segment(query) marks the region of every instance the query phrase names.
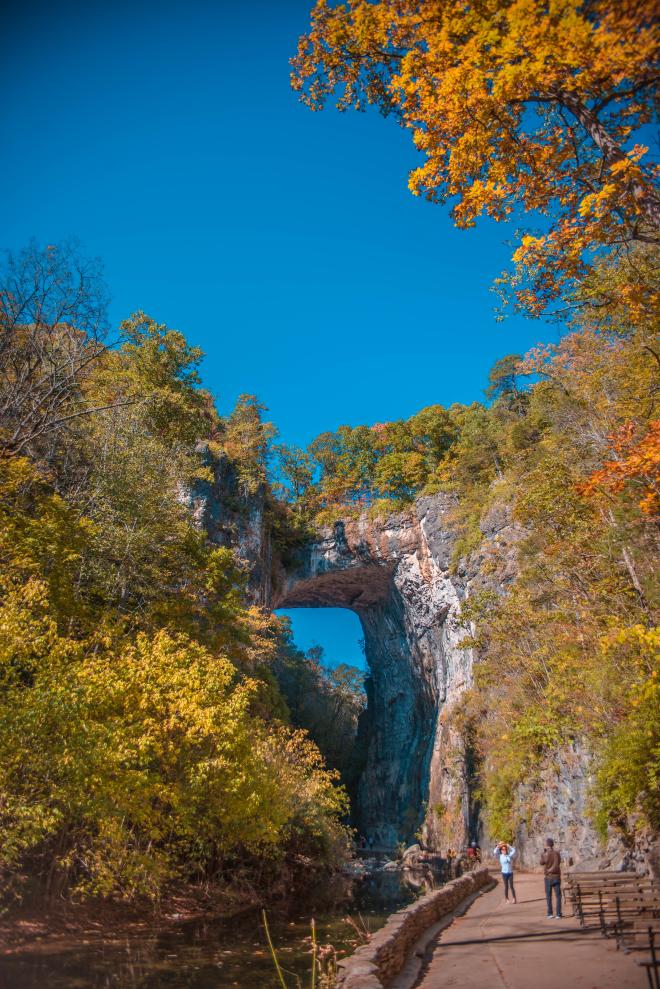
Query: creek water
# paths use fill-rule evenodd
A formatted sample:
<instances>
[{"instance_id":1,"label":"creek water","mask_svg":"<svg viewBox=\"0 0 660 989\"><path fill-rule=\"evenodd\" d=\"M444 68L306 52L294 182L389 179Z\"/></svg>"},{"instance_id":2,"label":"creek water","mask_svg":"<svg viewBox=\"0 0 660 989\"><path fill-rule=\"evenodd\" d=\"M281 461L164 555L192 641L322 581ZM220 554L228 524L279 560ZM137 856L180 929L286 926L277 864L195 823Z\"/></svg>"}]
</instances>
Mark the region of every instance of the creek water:
<instances>
[{"instance_id":1,"label":"creek water","mask_svg":"<svg viewBox=\"0 0 660 989\"><path fill-rule=\"evenodd\" d=\"M45 943L0 959L0 989L192 989L277 989L281 986L273 966L259 912L255 911L227 920L204 920L164 926L137 934L114 937L106 933L102 939L61 939L51 945ZM315 917L318 944L333 944L339 958L351 952L359 941L355 926L373 932L384 924L389 914L413 900L428 887L429 875L378 870L325 889L292 912L269 914L269 924L279 960L291 989L310 986L311 953L310 918Z\"/></svg>"}]
</instances>

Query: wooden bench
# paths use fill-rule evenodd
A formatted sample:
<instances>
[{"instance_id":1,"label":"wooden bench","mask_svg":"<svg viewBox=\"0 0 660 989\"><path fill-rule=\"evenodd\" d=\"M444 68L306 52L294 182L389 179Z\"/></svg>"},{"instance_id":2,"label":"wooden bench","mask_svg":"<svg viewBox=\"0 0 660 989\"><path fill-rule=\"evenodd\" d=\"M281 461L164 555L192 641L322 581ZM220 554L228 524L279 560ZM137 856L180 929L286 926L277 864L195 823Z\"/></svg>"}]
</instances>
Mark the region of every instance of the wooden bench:
<instances>
[{"instance_id":1,"label":"wooden bench","mask_svg":"<svg viewBox=\"0 0 660 989\"><path fill-rule=\"evenodd\" d=\"M597 921L603 935L616 938L617 949L621 947L626 952L645 952L649 957L638 960L637 964L645 969L650 989L660 989L660 960L657 946L660 938L660 881L630 873L586 873L572 872L566 878L565 895L572 905L574 915L578 916L581 925L585 926L590 920Z\"/></svg>"},{"instance_id":2,"label":"wooden bench","mask_svg":"<svg viewBox=\"0 0 660 989\"><path fill-rule=\"evenodd\" d=\"M660 895L660 881L623 873L598 875L593 873L585 874L572 873L567 877L565 889L566 898L571 904L582 925L590 918L597 918L600 922L603 917L609 917L618 910L632 913L657 908ZM617 908L617 896L620 903Z\"/></svg>"},{"instance_id":3,"label":"wooden bench","mask_svg":"<svg viewBox=\"0 0 660 989\"><path fill-rule=\"evenodd\" d=\"M649 985L649 989L660 989L660 976L659 972L660 962L656 946L656 942L658 935L658 930L650 927L648 931L648 940L642 950L648 950L650 957L647 959L638 960L637 964L645 969Z\"/></svg>"}]
</instances>

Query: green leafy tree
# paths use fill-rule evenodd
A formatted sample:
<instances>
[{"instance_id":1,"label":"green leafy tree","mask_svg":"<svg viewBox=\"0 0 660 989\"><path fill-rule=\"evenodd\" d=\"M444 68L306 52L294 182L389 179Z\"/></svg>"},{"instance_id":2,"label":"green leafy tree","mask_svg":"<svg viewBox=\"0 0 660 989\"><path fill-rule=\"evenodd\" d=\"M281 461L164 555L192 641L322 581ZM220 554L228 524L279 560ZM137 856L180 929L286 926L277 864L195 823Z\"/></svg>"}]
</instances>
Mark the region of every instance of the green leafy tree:
<instances>
[{"instance_id":1,"label":"green leafy tree","mask_svg":"<svg viewBox=\"0 0 660 989\"><path fill-rule=\"evenodd\" d=\"M302 502L310 488L314 478L314 464L312 456L309 452L294 446L281 445L274 449L279 459L279 465L287 490L294 502Z\"/></svg>"},{"instance_id":2,"label":"green leafy tree","mask_svg":"<svg viewBox=\"0 0 660 989\"><path fill-rule=\"evenodd\" d=\"M289 632L282 644L280 654L274 668L288 706L293 724L308 731L330 766L340 771L345 782L353 785L352 771L354 766L358 719L366 704L363 671L344 663L332 668L325 666L323 647L315 646L303 653L295 647Z\"/></svg>"},{"instance_id":3,"label":"green leafy tree","mask_svg":"<svg viewBox=\"0 0 660 989\"><path fill-rule=\"evenodd\" d=\"M254 494L267 480L267 467L271 451L271 444L277 432L272 423L263 420L263 414L267 409L255 396L244 394L239 397L233 410L225 423L224 446L231 460L236 466L240 485L244 495Z\"/></svg>"},{"instance_id":4,"label":"green leafy tree","mask_svg":"<svg viewBox=\"0 0 660 989\"><path fill-rule=\"evenodd\" d=\"M497 361L489 373L489 382L486 392L486 397L490 400L499 400L515 411L522 412L524 406L525 398L520 385L520 378L519 367L521 360L521 356L517 354L509 354Z\"/></svg>"}]
</instances>

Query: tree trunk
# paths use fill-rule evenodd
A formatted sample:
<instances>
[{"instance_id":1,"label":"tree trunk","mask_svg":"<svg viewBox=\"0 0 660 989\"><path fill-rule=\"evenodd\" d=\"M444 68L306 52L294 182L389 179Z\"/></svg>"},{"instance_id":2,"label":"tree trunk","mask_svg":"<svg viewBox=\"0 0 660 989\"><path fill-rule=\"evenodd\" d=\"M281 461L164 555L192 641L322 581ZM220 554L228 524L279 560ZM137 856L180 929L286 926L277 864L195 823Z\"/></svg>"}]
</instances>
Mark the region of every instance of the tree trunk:
<instances>
[{"instance_id":1,"label":"tree trunk","mask_svg":"<svg viewBox=\"0 0 660 989\"><path fill-rule=\"evenodd\" d=\"M561 90L554 94L558 102L567 109L579 122L602 153L605 163L610 166L627 158L621 146L604 127L596 114L579 99L575 94ZM645 220L655 229L660 229L660 199L650 187L634 180L630 184L631 191Z\"/></svg>"},{"instance_id":2,"label":"tree trunk","mask_svg":"<svg viewBox=\"0 0 660 989\"><path fill-rule=\"evenodd\" d=\"M633 586L639 597L641 605L647 613L649 611L647 602L636 572L633 561L625 544L622 548L622 553L623 559L631 579Z\"/></svg>"}]
</instances>

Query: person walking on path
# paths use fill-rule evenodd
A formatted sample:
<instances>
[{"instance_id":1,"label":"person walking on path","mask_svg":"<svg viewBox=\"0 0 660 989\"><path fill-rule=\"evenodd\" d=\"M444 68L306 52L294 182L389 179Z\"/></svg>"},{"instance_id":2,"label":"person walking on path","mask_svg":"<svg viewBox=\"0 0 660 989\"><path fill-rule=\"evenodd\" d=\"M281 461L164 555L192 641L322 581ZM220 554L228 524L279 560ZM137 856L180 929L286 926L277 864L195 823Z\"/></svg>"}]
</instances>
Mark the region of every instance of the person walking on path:
<instances>
[{"instance_id":1,"label":"person walking on path","mask_svg":"<svg viewBox=\"0 0 660 989\"><path fill-rule=\"evenodd\" d=\"M540 862L544 869L544 877L548 919L561 919L562 915L561 902L561 855L554 847L554 842L552 838L547 838ZM556 908L554 915L552 908L552 894L554 888Z\"/></svg>"},{"instance_id":2,"label":"person walking on path","mask_svg":"<svg viewBox=\"0 0 660 989\"><path fill-rule=\"evenodd\" d=\"M492 854L499 859L504 887L504 896L507 903L509 902L509 890L511 892L513 903L517 903L513 879L513 861L516 851L514 847L504 842L498 842Z\"/></svg>"}]
</instances>

